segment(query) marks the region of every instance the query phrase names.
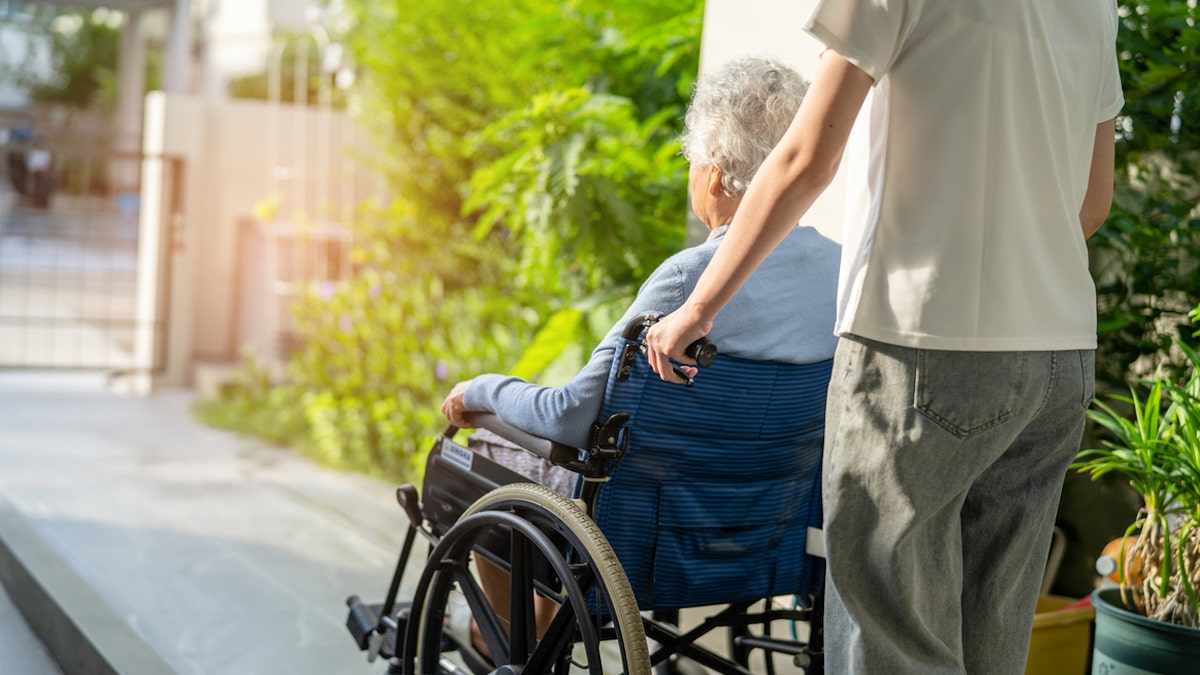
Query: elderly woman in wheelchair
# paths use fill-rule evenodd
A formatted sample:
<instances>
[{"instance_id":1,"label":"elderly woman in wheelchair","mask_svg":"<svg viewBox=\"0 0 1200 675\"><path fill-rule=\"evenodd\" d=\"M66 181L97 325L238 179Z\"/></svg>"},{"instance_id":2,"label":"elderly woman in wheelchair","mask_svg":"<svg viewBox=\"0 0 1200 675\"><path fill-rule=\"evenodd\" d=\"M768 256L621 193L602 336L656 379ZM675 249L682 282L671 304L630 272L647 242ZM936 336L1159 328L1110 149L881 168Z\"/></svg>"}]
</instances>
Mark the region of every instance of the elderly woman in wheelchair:
<instances>
[{"instance_id":1,"label":"elderly woman in wheelchair","mask_svg":"<svg viewBox=\"0 0 1200 675\"><path fill-rule=\"evenodd\" d=\"M392 658L391 673L546 673L669 672L680 655L721 673L749 673L749 652L762 648L768 673L775 671L771 654L787 654L802 666L820 666L818 601L824 570L808 531L820 527L820 472L825 396L836 341L832 334L839 253L837 245L810 227L797 226L723 311L697 355L706 372L686 387L665 383L649 369L641 346L646 327L684 301L715 251L753 175L793 118L808 85L794 70L768 57L738 59L698 82L683 138L693 209L711 232L708 241L670 257L658 267L580 373L563 387L543 387L513 377L483 375L455 386L442 408L452 425L429 454L422 497L409 485L397 492L412 524L385 601L371 606L352 596L347 625L362 650ZM395 600L416 533L432 544L411 604ZM460 593L471 615L473 636L448 629L447 605ZM810 640L771 636L770 625L778 620L813 621ZM680 608L727 606L685 633L676 628ZM729 653L717 654L696 641L716 628L728 628ZM500 437L476 433L469 449L453 441L460 427L482 427ZM777 596L799 598L790 608L761 601Z\"/></svg>"}]
</instances>

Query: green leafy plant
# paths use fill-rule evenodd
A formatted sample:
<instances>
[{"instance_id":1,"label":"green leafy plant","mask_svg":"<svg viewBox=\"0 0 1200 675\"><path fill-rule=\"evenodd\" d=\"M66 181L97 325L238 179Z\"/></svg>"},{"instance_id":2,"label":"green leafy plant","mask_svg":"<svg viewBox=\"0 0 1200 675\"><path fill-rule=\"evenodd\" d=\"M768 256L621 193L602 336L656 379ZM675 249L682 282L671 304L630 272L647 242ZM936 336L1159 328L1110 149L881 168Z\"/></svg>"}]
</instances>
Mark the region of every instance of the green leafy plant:
<instances>
[{"instance_id":1,"label":"green leafy plant","mask_svg":"<svg viewBox=\"0 0 1200 675\"><path fill-rule=\"evenodd\" d=\"M311 429L313 453L323 461L372 473L408 478L418 475L429 440L445 423L436 404L455 382L514 359L533 334L540 305L537 298L511 285L509 295L494 292L515 271L514 256L491 242L478 242L464 233L447 238L423 224L411 211L398 204L363 219L358 225L363 237L356 249L359 272L345 281L310 285L294 309L299 348L290 361L288 384Z\"/></svg>"},{"instance_id":2,"label":"green leafy plant","mask_svg":"<svg viewBox=\"0 0 1200 675\"><path fill-rule=\"evenodd\" d=\"M1196 626L1198 577L1197 504L1197 362L1195 349L1200 343L1187 318L1200 301L1200 152L1200 128L1191 122L1200 112L1200 31L1194 30L1200 11L1195 4L1161 0L1117 0L1120 19L1117 49L1126 104L1117 119L1116 190L1112 212L1104 227L1089 241L1099 312L1097 364L1098 387L1118 391L1133 380L1130 396L1113 396L1089 412L1097 427L1112 436L1102 447L1083 450L1076 465L1094 477L1124 475L1141 496L1145 506L1128 532L1139 535L1119 557L1127 600L1148 616ZM1141 570L1123 570L1127 560L1140 561Z\"/></svg>"},{"instance_id":3,"label":"green leafy plant","mask_svg":"<svg viewBox=\"0 0 1200 675\"><path fill-rule=\"evenodd\" d=\"M580 87L536 96L530 106L514 112L484 129L477 144L512 149L471 176L472 194L463 206L468 212L481 208L474 234L479 239L502 224L521 244L522 269L547 281L548 288L577 297L605 286L636 284L662 259L682 245L686 192L678 189L687 169L675 141L654 146L649 140L663 124L662 114L641 122L630 99L608 95L595 95ZM572 261L560 277L563 258Z\"/></svg>"},{"instance_id":4,"label":"green leafy plant","mask_svg":"<svg viewBox=\"0 0 1200 675\"><path fill-rule=\"evenodd\" d=\"M1097 478L1113 472L1125 475L1145 504L1126 533L1128 543L1117 558L1124 600L1149 618L1200 628L1200 439L1200 355L1182 342L1176 344L1189 364L1181 381L1160 370L1154 377L1131 388L1131 396L1111 396L1112 402L1129 408L1129 413L1118 412L1117 407L1098 401L1088 415L1114 438L1103 442L1102 447L1082 450L1073 466Z\"/></svg>"},{"instance_id":5,"label":"green leafy plant","mask_svg":"<svg viewBox=\"0 0 1200 675\"><path fill-rule=\"evenodd\" d=\"M1128 167L1119 180L1113 210L1105 226L1093 238L1093 270L1097 283L1099 349L1098 378L1111 386L1131 376L1143 376L1161 367L1177 372L1187 364L1181 360L1181 351L1170 349L1177 340L1194 347L1199 343L1188 330L1187 311L1200 300L1200 182L1195 175L1177 171L1177 161L1160 156L1144 157ZM1197 157L1185 157L1186 161L1195 162Z\"/></svg>"},{"instance_id":6,"label":"green leafy plant","mask_svg":"<svg viewBox=\"0 0 1200 675\"><path fill-rule=\"evenodd\" d=\"M1200 128L1193 121L1200 118L1200 33L1195 27L1200 18L1200 6L1172 0L1119 0L1120 23L1117 48L1126 104L1117 119L1116 192L1112 212L1105 226L1089 241L1100 315L1096 378L1111 391L1120 391L1129 378L1146 377L1161 367L1178 372L1186 366L1179 351L1170 348L1177 341L1200 347L1200 341L1187 330L1187 311L1200 302L1200 155Z\"/></svg>"},{"instance_id":7,"label":"green leafy plant","mask_svg":"<svg viewBox=\"0 0 1200 675\"><path fill-rule=\"evenodd\" d=\"M1182 377L1189 365L1183 351L1174 347L1178 340L1194 348L1200 344L1189 328L1187 311L1200 303L1200 159L1200 125L1193 123L1200 115L1200 32L1195 29L1200 13L1195 4L1170 0L1118 0L1119 24L1116 48L1125 103L1116 120L1115 200L1108 221L1088 242L1097 300L1098 326L1096 373L1098 398L1129 391L1127 383L1159 374L1169 380ZM1095 483L1069 475L1059 519L1071 543L1056 585L1065 594L1082 594L1092 587L1094 550L1117 534L1136 499L1113 473ZM1093 423L1087 433L1106 433ZM1123 413L1128 404L1112 401Z\"/></svg>"},{"instance_id":8,"label":"green leafy plant","mask_svg":"<svg viewBox=\"0 0 1200 675\"><path fill-rule=\"evenodd\" d=\"M682 245L686 208L686 173L676 140L698 63L702 3L686 0L645 3L638 0L516 0L507 3L431 0L416 10L401 0L350 0L347 5L358 21L345 38L358 70L354 98L363 126L373 132L379 152L366 158L386 181L395 199L353 223L353 276L333 283L311 285L294 306L296 346L285 382L272 388L273 400L305 423L307 448L323 461L410 481L418 472L429 439L444 426L437 405L455 382L483 372L510 372L549 384L566 378L617 316L613 313L660 260Z\"/></svg>"},{"instance_id":9,"label":"green leafy plant","mask_svg":"<svg viewBox=\"0 0 1200 675\"><path fill-rule=\"evenodd\" d=\"M528 378L540 374L573 346L586 349L608 328L614 306L624 305L656 264L683 245L686 165L674 140L654 143L668 119L664 114L640 122L633 102L623 97L592 94L581 87L535 97L529 106L495 122L479 134L476 143L510 150L474 174L464 210L478 212L474 234L478 239L498 230L511 234L519 248L521 273L539 279L547 297L557 298L534 343L523 356L515 372Z\"/></svg>"},{"instance_id":10,"label":"green leafy plant","mask_svg":"<svg viewBox=\"0 0 1200 675\"><path fill-rule=\"evenodd\" d=\"M523 107L490 124L472 138L473 147L495 159L473 174L464 212L477 220L477 237L501 232L512 236L523 252L522 273L538 277L554 311L545 316L536 338L512 373L554 384L574 373L592 346L611 325L643 279L662 259L683 245L686 207L686 163L679 154L678 138L687 101L697 72L703 4L684 0L657 3L617 2L605 4L603 10L588 2L562 3L564 17L553 30L539 31L564 37L534 50L551 63L562 63L577 86L541 91Z\"/></svg>"},{"instance_id":11,"label":"green leafy plant","mask_svg":"<svg viewBox=\"0 0 1200 675\"><path fill-rule=\"evenodd\" d=\"M198 400L193 407L196 416L209 425L249 434L278 445L294 445L303 447L308 437L308 426L291 398L293 392L286 388L277 387L270 367L251 352L246 352L231 378L220 386L215 398Z\"/></svg>"},{"instance_id":12,"label":"green leafy plant","mask_svg":"<svg viewBox=\"0 0 1200 675\"><path fill-rule=\"evenodd\" d=\"M9 52L0 49L0 76L28 92L32 101L44 105L54 105L73 110L93 109L110 112L115 105L116 97L117 64L122 26L127 18L119 11L101 8L89 11L61 9L47 3L25 3L32 5L32 19L21 28L29 41L27 49ZM147 54L146 75L150 88L156 87L160 77L162 56L153 52ZM38 58L47 57L50 67L45 70L36 66Z\"/></svg>"}]
</instances>

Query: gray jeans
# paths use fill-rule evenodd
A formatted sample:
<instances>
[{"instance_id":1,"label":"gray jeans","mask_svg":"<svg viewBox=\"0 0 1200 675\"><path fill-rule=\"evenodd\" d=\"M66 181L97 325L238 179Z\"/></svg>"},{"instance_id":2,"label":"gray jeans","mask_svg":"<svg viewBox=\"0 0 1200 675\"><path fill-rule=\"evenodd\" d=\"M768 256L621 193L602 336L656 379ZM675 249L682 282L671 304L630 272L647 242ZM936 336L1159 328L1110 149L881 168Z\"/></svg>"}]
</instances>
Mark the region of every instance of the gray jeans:
<instances>
[{"instance_id":1,"label":"gray jeans","mask_svg":"<svg viewBox=\"0 0 1200 675\"><path fill-rule=\"evenodd\" d=\"M1023 673L1038 592L1045 567L1064 474L1077 451L1094 388L1094 351L964 352L912 349L851 336L839 342L828 399L823 491L828 567L826 614L826 655L828 673L963 673L995 675Z\"/></svg>"}]
</instances>

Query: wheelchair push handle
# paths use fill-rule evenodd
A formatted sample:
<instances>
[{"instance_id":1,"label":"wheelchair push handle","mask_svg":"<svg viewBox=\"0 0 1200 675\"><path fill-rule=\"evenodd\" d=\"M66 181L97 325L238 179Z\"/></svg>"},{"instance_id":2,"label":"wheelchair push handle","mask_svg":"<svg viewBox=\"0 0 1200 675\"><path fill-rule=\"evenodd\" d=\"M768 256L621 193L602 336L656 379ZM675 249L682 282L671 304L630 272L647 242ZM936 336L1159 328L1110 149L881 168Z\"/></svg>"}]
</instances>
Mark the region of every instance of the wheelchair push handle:
<instances>
[{"instance_id":1,"label":"wheelchair push handle","mask_svg":"<svg viewBox=\"0 0 1200 675\"><path fill-rule=\"evenodd\" d=\"M688 356L696 361L696 365L700 367L710 367L714 362L718 352L716 345L706 336L702 336L687 347L684 351Z\"/></svg>"},{"instance_id":2,"label":"wheelchair push handle","mask_svg":"<svg viewBox=\"0 0 1200 675\"><path fill-rule=\"evenodd\" d=\"M652 311L634 316L627 324L622 333L622 337L629 341L643 343L645 331L667 315L661 312ZM684 352L695 361L698 367L710 367L718 353L718 349L714 342L706 336L702 336L687 347Z\"/></svg>"},{"instance_id":3,"label":"wheelchair push handle","mask_svg":"<svg viewBox=\"0 0 1200 675\"><path fill-rule=\"evenodd\" d=\"M636 343L637 347L631 345L626 347L619 379L625 379L631 367L633 351L639 348L645 352L645 332L666 314L659 312L649 312L633 317L627 324L621 336L631 342ZM698 367L709 367L714 363L718 350L714 342L706 336L702 336L685 348L685 354L694 360ZM694 384L694 379L672 361L672 370L684 383L689 388Z\"/></svg>"}]
</instances>

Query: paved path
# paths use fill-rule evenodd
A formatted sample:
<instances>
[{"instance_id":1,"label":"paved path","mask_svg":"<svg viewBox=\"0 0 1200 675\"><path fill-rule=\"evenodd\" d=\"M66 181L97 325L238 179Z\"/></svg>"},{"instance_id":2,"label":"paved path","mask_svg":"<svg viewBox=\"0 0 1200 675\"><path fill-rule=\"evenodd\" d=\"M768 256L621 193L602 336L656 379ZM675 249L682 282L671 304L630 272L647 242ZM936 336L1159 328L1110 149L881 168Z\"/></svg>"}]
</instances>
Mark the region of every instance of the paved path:
<instances>
[{"instance_id":1,"label":"paved path","mask_svg":"<svg viewBox=\"0 0 1200 675\"><path fill-rule=\"evenodd\" d=\"M97 658L111 662L110 672L242 675L276 673L331 675L381 672L379 664L368 666L346 632L344 597L354 592L370 599L383 596L405 523L389 483L321 468L284 450L201 426L190 415L191 394L180 391L161 392L147 398L124 398L105 391L100 376L0 374L0 573L15 603L40 606L32 617L24 606L30 625L49 625L50 631L79 631L104 654L58 654L65 673L106 672L84 663ZM11 670L0 660L0 673L40 673L36 670ZM51 600L29 601L42 586Z\"/></svg>"}]
</instances>

